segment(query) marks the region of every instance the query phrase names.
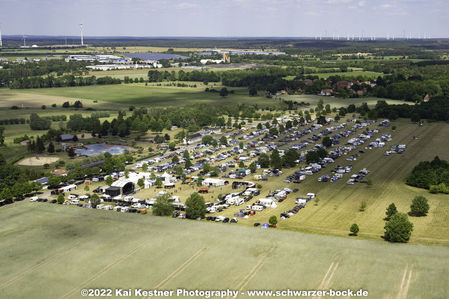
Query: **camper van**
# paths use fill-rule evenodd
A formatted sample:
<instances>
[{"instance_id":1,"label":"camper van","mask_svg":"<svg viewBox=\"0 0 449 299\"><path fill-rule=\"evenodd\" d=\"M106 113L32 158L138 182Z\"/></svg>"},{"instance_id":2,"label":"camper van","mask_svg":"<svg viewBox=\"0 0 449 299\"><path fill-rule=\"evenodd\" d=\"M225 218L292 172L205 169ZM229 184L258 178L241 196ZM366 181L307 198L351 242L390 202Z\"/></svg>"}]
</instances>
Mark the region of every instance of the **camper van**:
<instances>
[{"instance_id":1,"label":"camper van","mask_svg":"<svg viewBox=\"0 0 449 299\"><path fill-rule=\"evenodd\" d=\"M253 211L262 211L264 210L264 206L260 205L253 205L252 208Z\"/></svg>"},{"instance_id":2,"label":"camper van","mask_svg":"<svg viewBox=\"0 0 449 299\"><path fill-rule=\"evenodd\" d=\"M301 207L304 207L306 205L307 201L306 199L298 198L295 203Z\"/></svg>"}]
</instances>

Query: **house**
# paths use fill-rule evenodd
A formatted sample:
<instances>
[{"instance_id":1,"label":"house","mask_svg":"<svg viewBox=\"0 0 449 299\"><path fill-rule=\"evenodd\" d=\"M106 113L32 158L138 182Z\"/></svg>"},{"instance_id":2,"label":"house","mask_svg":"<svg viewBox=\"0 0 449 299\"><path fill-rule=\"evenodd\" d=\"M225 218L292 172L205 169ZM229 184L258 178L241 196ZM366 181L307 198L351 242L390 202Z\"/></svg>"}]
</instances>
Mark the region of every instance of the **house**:
<instances>
[{"instance_id":1,"label":"house","mask_svg":"<svg viewBox=\"0 0 449 299\"><path fill-rule=\"evenodd\" d=\"M63 134L61 135L60 135L56 137L58 141L66 142L68 141L76 141L76 139L74 140L75 136L70 134Z\"/></svg>"},{"instance_id":2,"label":"house","mask_svg":"<svg viewBox=\"0 0 449 299\"><path fill-rule=\"evenodd\" d=\"M313 80L309 79L305 79L304 82L305 85L308 86L312 86L313 84Z\"/></svg>"},{"instance_id":3,"label":"house","mask_svg":"<svg viewBox=\"0 0 449 299\"><path fill-rule=\"evenodd\" d=\"M336 88L337 90L344 89L350 89L353 83L351 81L343 80L342 81L338 81L336 84Z\"/></svg>"},{"instance_id":4,"label":"house","mask_svg":"<svg viewBox=\"0 0 449 299\"><path fill-rule=\"evenodd\" d=\"M331 96L333 92L333 90L331 89L323 89L322 91L321 89L320 95L325 96Z\"/></svg>"}]
</instances>

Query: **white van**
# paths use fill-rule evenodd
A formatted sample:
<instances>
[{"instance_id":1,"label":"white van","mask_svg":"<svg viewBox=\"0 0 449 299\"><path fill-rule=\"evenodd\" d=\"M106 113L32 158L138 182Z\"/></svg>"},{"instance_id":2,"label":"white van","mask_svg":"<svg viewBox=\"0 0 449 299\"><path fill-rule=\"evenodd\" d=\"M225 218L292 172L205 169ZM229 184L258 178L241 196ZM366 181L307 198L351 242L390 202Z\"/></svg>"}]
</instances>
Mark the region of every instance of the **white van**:
<instances>
[{"instance_id":1,"label":"white van","mask_svg":"<svg viewBox=\"0 0 449 299\"><path fill-rule=\"evenodd\" d=\"M264 209L264 207L260 205L253 205L252 208L253 211L263 211Z\"/></svg>"}]
</instances>

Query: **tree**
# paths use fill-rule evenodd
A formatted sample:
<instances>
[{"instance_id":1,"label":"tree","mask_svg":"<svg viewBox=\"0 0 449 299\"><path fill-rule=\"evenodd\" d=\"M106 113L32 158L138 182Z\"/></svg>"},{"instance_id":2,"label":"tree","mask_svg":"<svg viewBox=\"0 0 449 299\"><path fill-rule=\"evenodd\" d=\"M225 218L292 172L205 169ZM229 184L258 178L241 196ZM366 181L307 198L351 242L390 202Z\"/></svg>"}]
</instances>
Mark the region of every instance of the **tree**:
<instances>
[{"instance_id":1,"label":"tree","mask_svg":"<svg viewBox=\"0 0 449 299\"><path fill-rule=\"evenodd\" d=\"M43 153L45 150L45 146L43 140L38 136L36 139L36 147L35 149L37 153Z\"/></svg>"},{"instance_id":2,"label":"tree","mask_svg":"<svg viewBox=\"0 0 449 299\"><path fill-rule=\"evenodd\" d=\"M60 193L57 198L57 203L59 204L63 204L65 200L64 194L62 193Z\"/></svg>"},{"instance_id":3,"label":"tree","mask_svg":"<svg viewBox=\"0 0 449 299\"><path fill-rule=\"evenodd\" d=\"M76 153L73 147L69 147L67 151L68 155L68 156L72 158L76 156Z\"/></svg>"},{"instance_id":4,"label":"tree","mask_svg":"<svg viewBox=\"0 0 449 299\"><path fill-rule=\"evenodd\" d=\"M174 155L172 158L172 163L176 164L179 163L179 159L177 155Z\"/></svg>"},{"instance_id":5,"label":"tree","mask_svg":"<svg viewBox=\"0 0 449 299\"><path fill-rule=\"evenodd\" d=\"M298 152L297 151L293 149L289 149L285 154L283 157L282 162L283 165L287 167L292 167L296 166L296 161L298 160L299 156Z\"/></svg>"},{"instance_id":6,"label":"tree","mask_svg":"<svg viewBox=\"0 0 449 299\"><path fill-rule=\"evenodd\" d=\"M220 144L225 145L227 145L228 142L226 136L223 135L220 139L219 142L220 140Z\"/></svg>"},{"instance_id":7,"label":"tree","mask_svg":"<svg viewBox=\"0 0 449 299\"><path fill-rule=\"evenodd\" d=\"M111 176L107 176L105 180L106 184L109 186L111 186L113 182L113 178Z\"/></svg>"},{"instance_id":8,"label":"tree","mask_svg":"<svg viewBox=\"0 0 449 299\"><path fill-rule=\"evenodd\" d=\"M159 188L162 187L163 184L162 179L161 177L157 177L155 181L155 185Z\"/></svg>"},{"instance_id":9,"label":"tree","mask_svg":"<svg viewBox=\"0 0 449 299\"><path fill-rule=\"evenodd\" d=\"M354 223L354 224L351 225L350 230L351 234L355 236L357 236L357 235L359 231L359 227L358 225Z\"/></svg>"},{"instance_id":10,"label":"tree","mask_svg":"<svg viewBox=\"0 0 449 299\"><path fill-rule=\"evenodd\" d=\"M277 217L273 215L273 216L270 217L268 222L270 222L268 223L272 226L276 226L278 222Z\"/></svg>"},{"instance_id":11,"label":"tree","mask_svg":"<svg viewBox=\"0 0 449 299\"><path fill-rule=\"evenodd\" d=\"M255 162L252 162L249 166L249 168L251 172L251 173L255 173L257 170L257 166Z\"/></svg>"},{"instance_id":12,"label":"tree","mask_svg":"<svg viewBox=\"0 0 449 299\"><path fill-rule=\"evenodd\" d=\"M202 137L202 144L208 145L212 145L213 144L214 138L210 135L206 135Z\"/></svg>"},{"instance_id":13,"label":"tree","mask_svg":"<svg viewBox=\"0 0 449 299\"><path fill-rule=\"evenodd\" d=\"M45 118L41 118L38 114L34 113L31 113L30 116L30 128L33 130L47 130L50 128L51 124L51 120Z\"/></svg>"},{"instance_id":14,"label":"tree","mask_svg":"<svg viewBox=\"0 0 449 299\"><path fill-rule=\"evenodd\" d=\"M429 206L428 201L424 196L416 196L413 200L411 205L409 215L414 216L426 216L429 210Z\"/></svg>"},{"instance_id":15,"label":"tree","mask_svg":"<svg viewBox=\"0 0 449 299\"><path fill-rule=\"evenodd\" d=\"M144 185L144 180L145 179L141 178L137 181L137 185L141 188L143 188L145 184Z\"/></svg>"},{"instance_id":16,"label":"tree","mask_svg":"<svg viewBox=\"0 0 449 299\"><path fill-rule=\"evenodd\" d=\"M4 144L4 140L5 138L3 134L4 134L4 127L0 127L0 145L3 145Z\"/></svg>"},{"instance_id":17,"label":"tree","mask_svg":"<svg viewBox=\"0 0 449 299\"><path fill-rule=\"evenodd\" d=\"M101 202L101 201L98 195L97 194L93 194L90 199L90 203L92 207L92 208L96 208Z\"/></svg>"},{"instance_id":18,"label":"tree","mask_svg":"<svg viewBox=\"0 0 449 299\"><path fill-rule=\"evenodd\" d=\"M191 194L189 198L187 198L186 203L186 210L187 218L191 219L204 218L204 217L206 213L206 205L203 197L197 193L196 192Z\"/></svg>"},{"instance_id":19,"label":"tree","mask_svg":"<svg viewBox=\"0 0 449 299\"><path fill-rule=\"evenodd\" d=\"M48 153L53 153L55 152L55 148L53 143L51 142L50 142L47 149Z\"/></svg>"},{"instance_id":20,"label":"tree","mask_svg":"<svg viewBox=\"0 0 449 299\"><path fill-rule=\"evenodd\" d=\"M390 242L400 242L405 243L410 239L411 233L413 230L413 225L408 219L407 215L403 213L395 213L386 224L384 228L385 228L384 239Z\"/></svg>"},{"instance_id":21,"label":"tree","mask_svg":"<svg viewBox=\"0 0 449 299\"><path fill-rule=\"evenodd\" d=\"M270 158L267 154L263 153L259 156L258 160L258 164L262 167L260 168L268 168L270 165Z\"/></svg>"},{"instance_id":22,"label":"tree","mask_svg":"<svg viewBox=\"0 0 449 299\"><path fill-rule=\"evenodd\" d=\"M81 101L77 100L76 102L75 100L74 107L75 108L83 108L83 105Z\"/></svg>"},{"instance_id":23,"label":"tree","mask_svg":"<svg viewBox=\"0 0 449 299\"><path fill-rule=\"evenodd\" d=\"M145 172L148 170L148 164L144 163L143 163L142 167L142 171Z\"/></svg>"},{"instance_id":24,"label":"tree","mask_svg":"<svg viewBox=\"0 0 449 299\"><path fill-rule=\"evenodd\" d=\"M271 155L270 160L270 164L272 168L277 169L281 169L282 167L282 162L281 158L277 149L274 149Z\"/></svg>"},{"instance_id":25,"label":"tree","mask_svg":"<svg viewBox=\"0 0 449 299\"><path fill-rule=\"evenodd\" d=\"M332 146L333 143L332 142L331 138L327 136L325 137L324 137L322 142L323 146L327 147L327 148Z\"/></svg>"},{"instance_id":26,"label":"tree","mask_svg":"<svg viewBox=\"0 0 449 299\"><path fill-rule=\"evenodd\" d=\"M226 97L228 95L228 91L226 87L224 87L220 90L219 95L222 97Z\"/></svg>"},{"instance_id":27,"label":"tree","mask_svg":"<svg viewBox=\"0 0 449 299\"><path fill-rule=\"evenodd\" d=\"M191 163L190 159L187 159L185 163L185 168L189 168L192 167L192 161Z\"/></svg>"},{"instance_id":28,"label":"tree","mask_svg":"<svg viewBox=\"0 0 449 299\"><path fill-rule=\"evenodd\" d=\"M386 212L386 220L389 220L392 216L398 212L396 207L394 203L392 203L387 207Z\"/></svg>"},{"instance_id":29,"label":"tree","mask_svg":"<svg viewBox=\"0 0 449 299\"><path fill-rule=\"evenodd\" d=\"M251 86L250 88L249 86L249 95L252 96L256 96L257 94L257 88L255 86Z\"/></svg>"},{"instance_id":30,"label":"tree","mask_svg":"<svg viewBox=\"0 0 449 299\"><path fill-rule=\"evenodd\" d=\"M188 151L186 149L183 154L183 158L187 160L191 159L190 158L190 155Z\"/></svg>"},{"instance_id":31,"label":"tree","mask_svg":"<svg viewBox=\"0 0 449 299\"><path fill-rule=\"evenodd\" d=\"M168 216L172 214L173 214L174 208L173 204L173 200L169 194L165 193L157 197L156 201L153 207L153 215L158 216Z\"/></svg>"}]
</instances>

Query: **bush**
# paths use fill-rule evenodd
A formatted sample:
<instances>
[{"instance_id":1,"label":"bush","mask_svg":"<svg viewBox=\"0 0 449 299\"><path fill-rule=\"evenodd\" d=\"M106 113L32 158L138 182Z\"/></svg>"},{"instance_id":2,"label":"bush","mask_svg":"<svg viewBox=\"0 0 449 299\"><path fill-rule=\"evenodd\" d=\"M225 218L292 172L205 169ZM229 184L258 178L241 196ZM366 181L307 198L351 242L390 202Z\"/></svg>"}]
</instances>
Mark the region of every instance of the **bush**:
<instances>
[{"instance_id":1,"label":"bush","mask_svg":"<svg viewBox=\"0 0 449 299\"><path fill-rule=\"evenodd\" d=\"M91 198L90 199L90 203L92 207L93 208L97 208L95 207L101 203L101 201L98 195L97 194L93 194Z\"/></svg>"},{"instance_id":2,"label":"bush","mask_svg":"<svg viewBox=\"0 0 449 299\"><path fill-rule=\"evenodd\" d=\"M272 215L269 219L269 224L272 226L276 226L278 222L277 219L277 217L273 215L273 217Z\"/></svg>"},{"instance_id":3,"label":"bush","mask_svg":"<svg viewBox=\"0 0 449 299\"><path fill-rule=\"evenodd\" d=\"M364 212L366 208L367 204L366 205L366 201L362 201L359 208L359 211Z\"/></svg>"},{"instance_id":4,"label":"bush","mask_svg":"<svg viewBox=\"0 0 449 299\"><path fill-rule=\"evenodd\" d=\"M65 200L64 194L62 193L60 193L57 198L57 203L59 204L63 204Z\"/></svg>"},{"instance_id":5,"label":"bush","mask_svg":"<svg viewBox=\"0 0 449 299\"><path fill-rule=\"evenodd\" d=\"M174 208L172 204L173 200L169 194L165 193L164 195L158 196L156 202L153 207L153 215L160 216L168 216L172 214L174 210Z\"/></svg>"},{"instance_id":6,"label":"bush","mask_svg":"<svg viewBox=\"0 0 449 299\"><path fill-rule=\"evenodd\" d=\"M423 196L416 196L413 200L411 205L409 215L414 216L426 216L429 210L429 205L427 199Z\"/></svg>"},{"instance_id":7,"label":"bush","mask_svg":"<svg viewBox=\"0 0 449 299\"><path fill-rule=\"evenodd\" d=\"M394 203L392 203L387 207L386 214L386 219L389 220L392 216L398 212L396 207Z\"/></svg>"},{"instance_id":8,"label":"bush","mask_svg":"<svg viewBox=\"0 0 449 299\"><path fill-rule=\"evenodd\" d=\"M186 213L187 218L191 219L204 218L204 217L206 213L206 205L203 197L197 193L195 192L190 195L190 196L186 201Z\"/></svg>"},{"instance_id":9,"label":"bush","mask_svg":"<svg viewBox=\"0 0 449 299\"><path fill-rule=\"evenodd\" d=\"M351 234L355 236L357 236L358 232L359 232L359 228L357 224L355 224L355 223L351 225L350 230Z\"/></svg>"},{"instance_id":10,"label":"bush","mask_svg":"<svg viewBox=\"0 0 449 299\"><path fill-rule=\"evenodd\" d=\"M400 242L405 243L410 239L411 233L413 230L413 225L408 219L407 215L403 213L395 213L386 224L384 228L385 228L384 239L390 242Z\"/></svg>"}]
</instances>

